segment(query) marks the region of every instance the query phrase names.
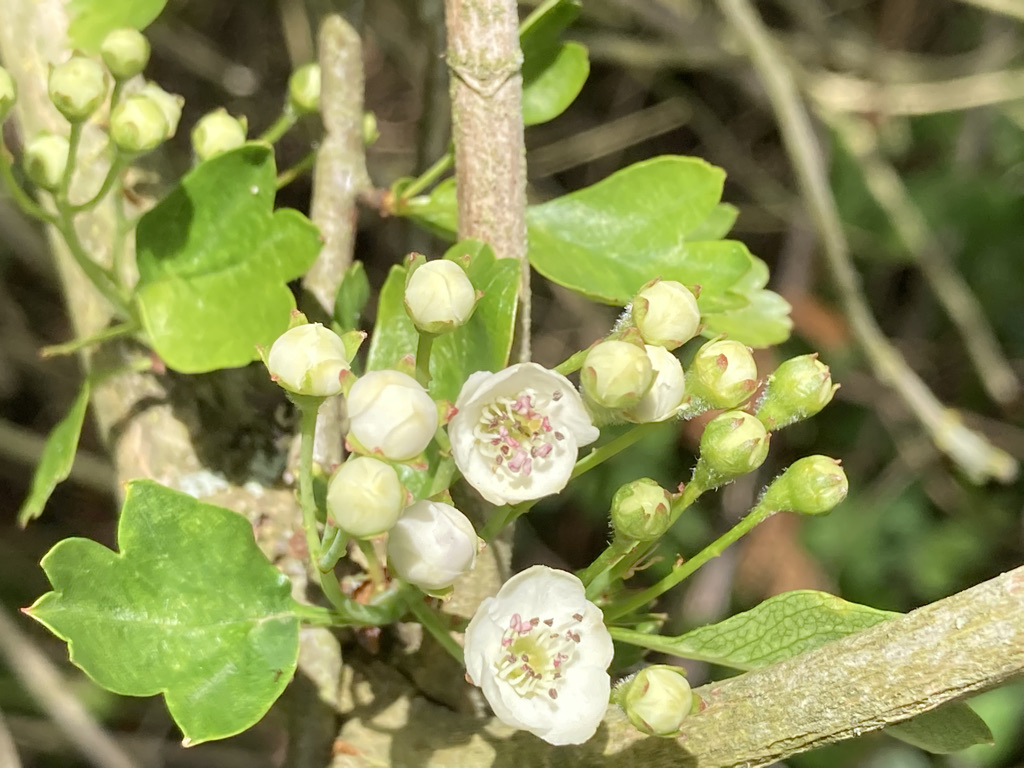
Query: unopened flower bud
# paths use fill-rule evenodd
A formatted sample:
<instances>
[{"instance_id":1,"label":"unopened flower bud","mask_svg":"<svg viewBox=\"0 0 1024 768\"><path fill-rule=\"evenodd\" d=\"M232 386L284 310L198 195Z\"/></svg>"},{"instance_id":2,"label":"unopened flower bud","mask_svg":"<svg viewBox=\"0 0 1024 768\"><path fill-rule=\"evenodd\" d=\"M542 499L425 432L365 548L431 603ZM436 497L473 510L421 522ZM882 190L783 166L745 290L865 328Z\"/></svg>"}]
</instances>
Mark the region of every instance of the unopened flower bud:
<instances>
[{"instance_id":1,"label":"unopened flower bud","mask_svg":"<svg viewBox=\"0 0 1024 768\"><path fill-rule=\"evenodd\" d=\"M822 514L830 511L846 498L849 486L846 475L838 460L822 455L813 455L796 461L770 485L760 503L774 511L785 510L803 514Z\"/></svg>"},{"instance_id":2,"label":"unopened flower bud","mask_svg":"<svg viewBox=\"0 0 1024 768\"><path fill-rule=\"evenodd\" d=\"M374 144L380 138L380 133L375 113L371 112L365 112L362 117L361 130L363 145L368 147Z\"/></svg>"},{"instance_id":3,"label":"unopened flower bud","mask_svg":"<svg viewBox=\"0 0 1024 768\"><path fill-rule=\"evenodd\" d=\"M404 298L405 307L414 324L421 330L428 333L443 333L459 327L468 320L476 304L476 292L464 269L452 260L438 259L423 263L411 271L406 284Z\"/></svg>"},{"instance_id":4,"label":"unopened flower bud","mask_svg":"<svg viewBox=\"0 0 1024 768\"><path fill-rule=\"evenodd\" d=\"M818 360L816 354L808 354L784 361L769 377L766 390L757 410L757 416L769 430L775 430L814 416L830 402L839 385L833 384L828 366Z\"/></svg>"},{"instance_id":5,"label":"unopened flower bud","mask_svg":"<svg viewBox=\"0 0 1024 768\"><path fill-rule=\"evenodd\" d=\"M348 409L351 434L365 450L381 454L394 461L406 461L418 455L427 447L437 430L439 419L436 405L424 388L410 376L393 369L368 372L354 383L348 395Z\"/></svg>"},{"instance_id":6,"label":"unopened flower bud","mask_svg":"<svg viewBox=\"0 0 1024 768\"><path fill-rule=\"evenodd\" d=\"M174 136L179 123L185 99L180 95L168 93L155 83L147 82L140 90L138 95L145 96L154 101L163 113L167 124L166 139Z\"/></svg>"},{"instance_id":7,"label":"unopened flower bud","mask_svg":"<svg viewBox=\"0 0 1024 768\"><path fill-rule=\"evenodd\" d=\"M284 333L272 344L267 360L267 366L272 378L285 389L296 394L315 397L327 397L339 394L342 390L342 373L349 370L349 360L343 340L331 330L318 323L297 325Z\"/></svg>"},{"instance_id":8,"label":"unopened flower bud","mask_svg":"<svg viewBox=\"0 0 1024 768\"><path fill-rule=\"evenodd\" d=\"M647 344L656 345L672 350L694 337L697 332L700 321L700 312L695 295L679 282L668 280L657 280L638 291L632 303L631 314L633 321Z\"/></svg>"},{"instance_id":9,"label":"unopened flower bud","mask_svg":"<svg viewBox=\"0 0 1024 768\"><path fill-rule=\"evenodd\" d=\"M150 57L150 45L146 37L140 32L133 28L121 28L109 32L102 42L100 50L102 59L113 76L119 80L127 80L139 74L145 69Z\"/></svg>"},{"instance_id":10,"label":"unopened flower bud","mask_svg":"<svg viewBox=\"0 0 1024 768\"><path fill-rule=\"evenodd\" d=\"M388 566L402 579L429 593L436 593L450 588L457 578L473 568L478 547L478 538L470 521L456 508L445 503L423 500L406 508L389 534L387 546Z\"/></svg>"},{"instance_id":11,"label":"unopened flower bud","mask_svg":"<svg viewBox=\"0 0 1024 768\"><path fill-rule=\"evenodd\" d=\"M761 422L756 418L743 411L727 411L714 418L706 425L700 441L700 456L695 475L705 487L715 487L752 471L764 463L769 447L769 436ZM701 477L701 473L706 473L707 477Z\"/></svg>"},{"instance_id":12,"label":"unopened flower bud","mask_svg":"<svg viewBox=\"0 0 1024 768\"><path fill-rule=\"evenodd\" d=\"M58 134L40 133L27 143L22 160L23 167L28 178L39 187L47 191L54 191L59 187L67 166L69 154L69 143L67 138Z\"/></svg>"},{"instance_id":13,"label":"unopened flower bud","mask_svg":"<svg viewBox=\"0 0 1024 768\"><path fill-rule=\"evenodd\" d=\"M613 695L636 728L649 735L667 737L676 735L685 719L692 711L694 698L689 684L682 669L666 665L655 665L643 669L617 689Z\"/></svg>"},{"instance_id":14,"label":"unopened flower bud","mask_svg":"<svg viewBox=\"0 0 1024 768\"><path fill-rule=\"evenodd\" d=\"M9 114L16 100L17 92L16 84L8 71L0 66L0 124L4 121Z\"/></svg>"},{"instance_id":15,"label":"unopened flower bud","mask_svg":"<svg viewBox=\"0 0 1024 768\"><path fill-rule=\"evenodd\" d=\"M406 497L395 469L387 463L371 457L355 456L345 461L335 472L329 481L327 495L327 509L330 517L338 527L353 537L361 539L371 538L390 530L399 518Z\"/></svg>"},{"instance_id":16,"label":"unopened flower bud","mask_svg":"<svg viewBox=\"0 0 1024 768\"><path fill-rule=\"evenodd\" d=\"M682 365L672 352L662 346L645 345L645 349L650 360L654 374L654 379L650 388L637 404L623 413L626 419L635 423L643 423L664 421L676 415L679 411L685 396L685 379Z\"/></svg>"},{"instance_id":17,"label":"unopened flower bud","mask_svg":"<svg viewBox=\"0 0 1024 768\"><path fill-rule=\"evenodd\" d=\"M757 368L750 349L737 341L726 339L707 343L698 350L689 368L687 384L689 394L701 401L708 407L725 409L737 407L750 398L757 386Z\"/></svg>"},{"instance_id":18,"label":"unopened flower bud","mask_svg":"<svg viewBox=\"0 0 1024 768\"><path fill-rule=\"evenodd\" d=\"M642 542L653 541L660 537L670 526L671 495L656 482L647 478L642 478L621 486L613 496L611 507L611 518L616 535Z\"/></svg>"},{"instance_id":19,"label":"unopened flower bud","mask_svg":"<svg viewBox=\"0 0 1024 768\"><path fill-rule=\"evenodd\" d=\"M61 114L70 122L75 123L84 121L96 111L105 99L108 87L107 74L98 62L83 56L74 56L67 61L53 67L50 72L48 83L48 89L50 100Z\"/></svg>"},{"instance_id":20,"label":"unopened flower bud","mask_svg":"<svg viewBox=\"0 0 1024 768\"><path fill-rule=\"evenodd\" d=\"M635 406L648 391L654 380L653 366L645 350L640 346L624 341L611 339L601 342L588 351L580 373L581 384L585 393L598 405L611 409L622 409Z\"/></svg>"},{"instance_id":21,"label":"unopened flower bud","mask_svg":"<svg viewBox=\"0 0 1024 768\"><path fill-rule=\"evenodd\" d=\"M194 150L199 160L204 161L219 154L232 150L244 144L246 137L247 127L244 121L232 116L222 107L202 117L193 129L191 136Z\"/></svg>"},{"instance_id":22,"label":"unopened flower bud","mask_svg":"<svg viewBox=\"0 0 1024 768\"><path fill-rule=\"evenodd\" d=\"M292 106L298 113L307 113L318 112L320 105L321 79L321 70L319 65L315 63L309 63L295 70L289 80L289 99Z\"/></svg>"},{"instance_id":23,"label":"unopened flower bud","mask_svg":"<svg viewBox=\"0 0 1024 768\"><path fill-rule=\"evenodd\" d=\"M168 136L168 124L164 112L156 101L145 95L136 94L126 98L115 107L110 118L110 136L121 151L130 154L138 154L151 151L161 144Z\"/></svg>"}]
</instances>

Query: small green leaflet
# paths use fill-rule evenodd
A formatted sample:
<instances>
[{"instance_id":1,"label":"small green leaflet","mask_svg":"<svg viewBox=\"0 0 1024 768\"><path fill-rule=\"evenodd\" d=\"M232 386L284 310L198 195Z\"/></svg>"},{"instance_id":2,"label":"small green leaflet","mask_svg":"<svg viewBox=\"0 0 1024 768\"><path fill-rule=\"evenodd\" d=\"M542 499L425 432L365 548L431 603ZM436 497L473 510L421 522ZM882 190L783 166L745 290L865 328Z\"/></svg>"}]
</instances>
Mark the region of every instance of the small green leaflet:
<instances>
[{"instance_id":1,"label":"small green leaflet","mask_svg":"<svg viewBox=\"0 0 1024 768\"><path fill-rule=\"evenodd\" d=\"M68 477L72 469L91 391L90 381L86 378L67 414L53 429L48 437L33 476L30 492L18 512L18 524L23 527L41 515L50 496L57 485Z\"/></svg>"},{"instance_id":2,"label":"small green leaflet","mask_svg":"<svg viewBox=\"0 0 1024 768\"><path fill-rule=\"evenodd\" d=\"M88 53L96 53L107 34L116 29L128 27L142 31L160 15L168 0L68 0L68 13L71 19L68 34L73 46Z\"/></svg>"},{"instance_id":3,"label":"small green leaflet","mask_svg":"<svg viewBox=\"0 0 1024 768\"><path fill-rule=\"evenodd\" d=\"M277 176L271 147L252 143L205 161L183 178L176 188L140 220L136 234L139 275L136 298L142 325L154 349L172 369L188 374L242 366L257 358L256 346L269 346L288 326L290 313L296 306L287 282L303 275L313 263L321 247L317 229L304 215L292 209L273 210Z\"/></svg>"},{"instance_id":4,"label":"small green leaflet","mask_svg":"<svg viewBox=\"0 0 1024 768\"><path fill-rule=\"evenodd\" d=\"M299 627L288 579L267 560L255 543L250 522L230 510L207 504L146 479L129 484L118 527L118 554L88 539L70 538L59 542L41 561L53 589L25 611L69 644L70 659L102 687L122 695L151 696L161 692L188 745L228 737L252 727L266 712L291 680L297 664Z\"/></svg>"},{"instance_id":5,"label":"small green leaflet","mask_svg":"<svg viewBox=\"0 0 1024 768\"><path fill-rule=\"evenodd\" d=\"M342 333L358 329L360 320L370 296L370 285L362 261L354 261L345 273L336 295L334 310L334 320Z\"/></svg>"}]
</instances>

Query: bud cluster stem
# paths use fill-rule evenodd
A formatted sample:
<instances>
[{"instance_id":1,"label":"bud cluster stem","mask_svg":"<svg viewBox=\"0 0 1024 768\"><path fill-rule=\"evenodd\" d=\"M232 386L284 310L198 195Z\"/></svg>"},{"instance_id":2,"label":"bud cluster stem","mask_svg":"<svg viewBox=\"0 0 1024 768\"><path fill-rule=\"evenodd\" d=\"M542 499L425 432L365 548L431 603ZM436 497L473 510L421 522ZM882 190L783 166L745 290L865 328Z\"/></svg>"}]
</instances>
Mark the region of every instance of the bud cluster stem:
<instances>
[{"instance_id":1,"label":"bud cluster stem","mask_svg":"<svg viewBox=\"0 0 1024 768\"><path fill-rule=\"evenodd\" d=\"M740 521L731 529L710 544L693 557L674 567L670 573L658 582L647 589L623 601L608 607L605 612L606 621L611 621L644 607L691 575L708 561L720 555L723 551L777 511L762 504L758 504Z\"/></svg>"},{"instance_id":2,"label":"bud cluster stem","mask_svg":"<svg viewBox=\"0 0 1024 768\"><path fill-rule=\"evenodd\" d=\"M427 332L419 331L415 362L415 378L425 389L429 384L431 377L429 367L430 357L435 335Z\"/></svg>"},{"instance_id":3,"label":"bud cluster stem","mask_svg":"<svg viewBox=\"0 0 1024 768\"><path fill-rule=\"evenodd\" d=\"M462 647L458 644L444 625L442 618L429 606L425 603L423 594L415 590L410 589L406 596L406 601L410 611L416 619L460 665L464 663L464 652Z\"/></svg>"},{"instance_id":4,"label":"bud cluster stem","mask_svg":"<svg viewBox=\"0 0 1024 768\"><path fill-rule=\"evenodd\" d=\"M338 562L345 554L347 549L348 537L343 531L328 521L326 525L324 534L320 549L321 553L317 565L320 572L325 573L330 573Z\"/></svg>"},{"instance_id":5,"label":"bud cluster stem","mask_svg":"<svg viewBox=\"0 0 1024 768\"><path fill-rule=\"evenodd\" d=\"M319 567L321 559L320 539L317 528L316 504L313 491L313 464L315 432L318 413L322 398L304 398L299 404L301 417L300 422L300 495L303 527L309 551L309 557L319 578L321 587L329 602L343 615L351 615L351 600L342 592L337 579L332 571L324 573Z\"/></svg>"},{"instance_id":6,"label":"bud cluster stem","mask_svg":"<svg viewBox=\"0 0 1024 768\"><path fill-rule=\"evenodd\" d=\"M280 115L271 126L270 125L259 138L259 141L265 142L271 145L275 143L296 124L298 120L298 116L295 111L290 106L286 106Z\"/></svg>"}]
</instances>

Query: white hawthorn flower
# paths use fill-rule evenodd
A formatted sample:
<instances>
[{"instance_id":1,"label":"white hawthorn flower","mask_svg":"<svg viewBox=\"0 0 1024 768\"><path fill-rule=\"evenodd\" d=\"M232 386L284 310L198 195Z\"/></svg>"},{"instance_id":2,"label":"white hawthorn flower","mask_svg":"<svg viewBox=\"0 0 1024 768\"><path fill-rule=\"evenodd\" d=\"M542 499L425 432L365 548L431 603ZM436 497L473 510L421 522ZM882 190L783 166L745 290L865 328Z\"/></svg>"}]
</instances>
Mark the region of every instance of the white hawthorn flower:
<instances>
[{"instance_id":1,"label":"white hawthorn flower","mask_svg":"<svg viewBox=\"0 0 1024 768\"><path fill-rule=\"evenodd\" d=\"M379 535L391 529L399 518L406 498L396 471L392 466L375 458L363 456L353 456L341 464L330 479L327 494L327 509L333 521L348 534L356 538L364 539Z\"/></svg>"},{"instance_id":2,"label":"white hawthorn flower","mask_svg":"<svg viewBox=\"0 0 1024 768\"><path fill-rule=\"evenodd\" d=\"M455 405L457 412L448 427L454 461L467 481L491 503L501 505L536 499L559 492L567 485L580 448L596 440L600 433L593 425L580 396L568 379L535 363L520 363L496 373L478 372L471 375L462 388Z\"/></svg>"},{"instance_id":3,"label":"white hawthorn flower","mask_svg":"<svg viewBox=\"0 0 1024 768\"><path fill-rule=\"evenodd\" d=\"M381 370L366 373L352 385L347 402L351 433L367 451L379 453L393 461L406 461L419 455L434 437L439 421L437 406L423 387L412 377L395 370Z\"/></svg>"},{"instance_id":4,"label":"white hawthorn flower","mask_svg":"<svg viewBox=\"0 0 1024 768\"><path fill-rule=\"evenodd\" d=\"M272 345L267 358L267 367L272 377L280 386L294 393L309 396L326 397L339 394L342 390L341 374L349 369L349 361L344 344L339 336L319 323L313 323L296 326L283 333Z\"/></svg>"},{"instance_id":5,"label":"white hawthorn flower","mask_svg":"<svg viewBox=\"0 0 1024 768\"><path fill-rule=\"evenodd\" d=\"M465 660L469 679L481 688L497 718L512 726L527 730L554 745L583 743L593 736L607 709L611 684L607 671L614 649L600 609L586 599L583 583L570 573L536 565L509 579L494 597L483 600L465 633Z\"/></svg>"},{"instance_id":6,"label":"white hawthorn flower","mask_svg":"<svg viewBox=\"0 0 1024 768\"><path fill-rule=\"evenodd\" d=\"M464 324L472 313L477 300L476 291L464 269L452 260L439 259L422 264L409 275L404 295L404 303L407 311L416 326L425 332L438 333L451 330Z\"/></svg>"},{"instance_id":7,"label":"white hawthorn flower","mask_svg":"<svg viewBox=\"0 0 1024 768\"><path fill-rule=\"evenodd\" d=\"M458 577L472 569L478 549L478 539L472 524L457 508L444 503L424 500L407 507L389 534L387 546L388 565L401 578L427 592L438 592L451 586Z\"/></svg>"},{"instance_id":8,"label":"white hawthorn flower","mask_svg":"<svg viewBox=\"0 0 1024 768\"><path fill-rule=\"evenodd\" d=\"M650 388L636 405L624 412L625 418L634 423L660 422L669 419L678 413L685 395L685 379L682 365L672 352L662 346L644 345L654 373L654 380Z\"/></svg>"}]
</instances>

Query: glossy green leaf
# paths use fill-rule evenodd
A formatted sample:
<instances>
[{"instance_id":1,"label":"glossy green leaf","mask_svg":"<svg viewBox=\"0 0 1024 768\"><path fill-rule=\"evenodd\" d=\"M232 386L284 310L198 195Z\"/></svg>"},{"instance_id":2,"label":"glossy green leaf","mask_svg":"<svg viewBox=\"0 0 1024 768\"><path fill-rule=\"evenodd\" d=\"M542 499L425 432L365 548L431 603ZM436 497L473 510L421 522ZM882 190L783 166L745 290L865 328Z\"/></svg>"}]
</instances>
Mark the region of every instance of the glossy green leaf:
<instances>
[{"instance_id":1,"label":"glossy green leaf","mask_svg":"<svg viewBox=\"0 0 1024 768\"><path fill-rule=\"evenodd\" d=\"M519 263L512 259L498 260L488 246L474 241L465 241L453 246L445 256L458 261L465 268L473 284L483 295L469 321L451 333L438 337L433 344L430 366L432 378L429 389L434 397L454 401L466 378L473 372L483 370L497 371L506 366L513 339L519 277ZM405 267L395 266L391 270L380 293L376 324L370 345L368 364L370 370L396 367L403 357L415 355L418 335L404 308L403 300L406 271Z\"/></svg>"},{"instance_id":2,"label":"glossy green leaf","mask_svg":"<svg viewBox=\"0 0 1024 768\"><path fill-rule=\"evenodd\" d=\"M752 609L735 615L721 622L701 627L676 637L666 637L627 632L618 636L629 642L668 654L704 661L746 671L778 662L889 619L898 614L848 602L829 594L810 590L799 590L785 593L768 599Z\"/></svg>"},{"instance_id":3,"label":"glossy green leaf","mask_svg":"<svg viewBox=\"0 0 1024 768\"><path fill-rule=\"evenodd\" d=\"M713 211L721 196L725 173L699 159L667 156L638 163L618 172L592 186L528 209L530 260L535 269L550 280L602 302L624 305L642 285L657 276L691 285L700 285L705 303L727 290L750 270L751 258L744 245L731 241L705 241L689 244L685 234L697 228Z\"/></svg>"},{"instance_id":4,"label":"glossy green leaf","mask_svg":"<svg viewBox=\"0 0 1024 768\"><path fill-rule=\"evenodd\" d=\"M534 61L541 61L552 56L552 51L557 50L561 34L579 15L582 4L579 0L548 0L540 4L522 23L519 30L520 44L524 58L524 67Z\"/></svg>"},{"instance_id":5,"label":"glossy green leaf","mask_svg":"<svg viewBox=\"0 0 1024 768\"><path fill-rule=\"evenodd\" d=\"M354 261L347 270L336 294L334 309L334 320L342 332L346 332L357 329L366 305L370 296L370 284L362 261Z\"/></svg>"},{"instance_id":6,"label":"glossy green leaf","mask_svg":"<svg viewBox=\"0 0 1024 768\"><path fill-rule=\"evenodd\" d=\"M18 513L18 523L23 527L30 521L40 516L56 485L66 479L71 472L89 400L91 388L88 379L83 384L65 417L54 427L47 439L32 479L31 488Z\"/></svg>"},{"instance_id":7,"label":"glossy green leaf","mask_svg":"<svg viewBox=\"0 0 1024 768\"><path fill-rule=\"evenodd\" d=\"M706 219L686 235L690 241L718 240L725 238L733 227L740 211L735 206L728 203L718 203Z\"/></svg>"},{"instance_id":8,"label":"glossy green leaf","mask_svg":"<svg viewBox=\"0 0 1024 768\"><path fill-rule=\"evenodd\" d=\"M96 53L107 34L116 29L127 27L143 30L159 16L166 4L167 0L68 0L68 12L71 20L69 25L68 36L74 47L89 53Z\"/></svg>"},{"instance_id":9,"label":"glossy green leaf","mask_svg":"<svg viewBox=\"0 0 1024 768\"><path fill-rule=\"evenodd\" d=\"M288 209L273 211L277 175L271 148L254 142L203 163L186 175L175 189L140 220L136 234L139 275L136 298L144 329L154 349L173 370L190 373L242 366L257 358L256 345L268 346L286 329L295 300L286 283L302 275L312 264L321 246L316 227L298 211Z\"/></svg>"},{"instance_id":10,"label":"glossy green leaf","mask_svg":"<svg viewBox=\"0 0 1024 768\"><path fill-rule=\"evenodd\" d=\"M256 545L249 521L232 511L204 503L150 481L142 480L129 484L118 527L119 554L87 539L71 538L60 542L43 558L42 565L55 591L43 595L27 612L68 643L71 660L100 685L121 695L148 696L163 693L169 710L190 744L227 737L249 728L263 716L293 676L297 664L299 627L287 577L270 564Z\"/></svg>"},{"instance_id":11,"label":"glossy green leaf","mask_svg":"<svg viewBox=\"0 0 1024 768\"><path fill-rule=\"evenodd\" d=\"M951 702L924 714L898 724L887 727L884 732L900 740L932 753L943 754L955 752L981 744L992 744L994 740L991 731L983 719L965 702Z\"/></svg>"},{"instance_id":12,"label":"glossy green leaf","mask_svg":"<svg viewBox=\"0 0 1024 768\"><path fill-rule=\"evenodd\" d=\"M522 105L524 125L531 126L550 121L562 113L578 96L589 74L589 59L587 49L579 43L567 42L560 46L554 58L542 69L531 73L524 63Z\"/></svg>"}]
</instances>

